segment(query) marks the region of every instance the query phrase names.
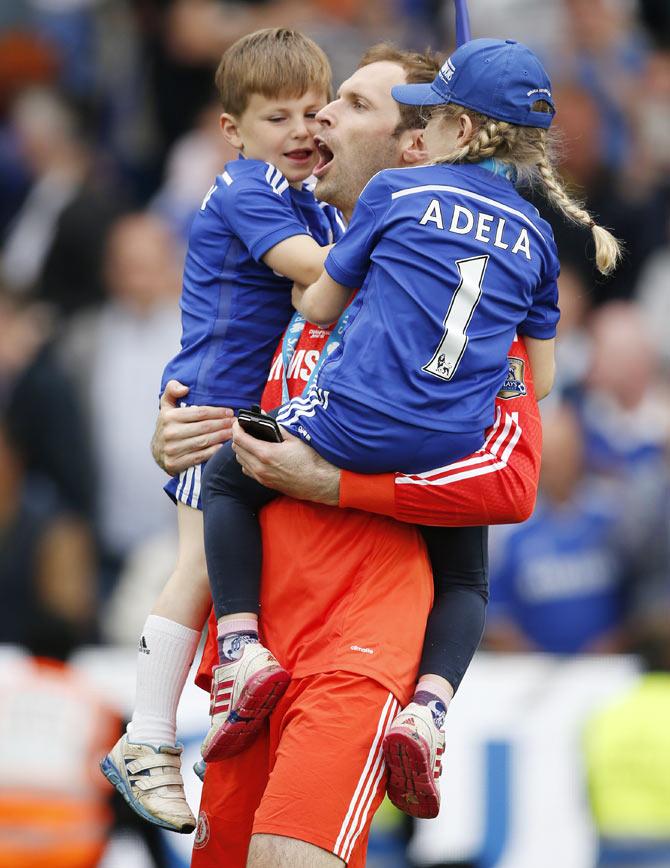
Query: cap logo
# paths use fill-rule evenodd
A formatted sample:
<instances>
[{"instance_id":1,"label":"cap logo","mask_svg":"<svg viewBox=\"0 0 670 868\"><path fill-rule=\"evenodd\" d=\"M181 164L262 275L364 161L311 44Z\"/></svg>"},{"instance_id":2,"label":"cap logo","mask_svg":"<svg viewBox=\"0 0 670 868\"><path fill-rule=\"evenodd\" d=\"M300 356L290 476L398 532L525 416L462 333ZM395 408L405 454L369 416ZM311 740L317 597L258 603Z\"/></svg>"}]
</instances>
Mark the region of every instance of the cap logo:
<instances>
[{"instance_id":1,"label":"cap logo","mask_svg":"<svg viewBox=\"0 0 670 868\"><path fill-rule=\"evenodd\" d=\"M442 79L448 84L455 72L455 68L450 57L443 65L439 73Z\"/></svg>"},{"instance_id":2,"label":"cap logo","mask_svg":"<svg viewBox=\"0 0 670 868\"><path fill-rule=\"evenodd\" d=\"M529 96L537 94L543 94L547 95L552 100L552 95L550 90L545 88L536 88L528 91L526 95Z\"/></svg>"}]
</instances>

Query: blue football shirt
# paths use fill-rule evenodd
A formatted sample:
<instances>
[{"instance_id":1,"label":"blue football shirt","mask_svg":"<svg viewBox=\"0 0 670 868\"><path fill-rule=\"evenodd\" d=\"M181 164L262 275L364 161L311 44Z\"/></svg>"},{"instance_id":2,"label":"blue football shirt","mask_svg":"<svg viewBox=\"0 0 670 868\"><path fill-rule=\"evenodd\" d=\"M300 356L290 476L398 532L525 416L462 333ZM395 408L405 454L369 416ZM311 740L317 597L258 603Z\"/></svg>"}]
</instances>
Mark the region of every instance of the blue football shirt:
<instances>
[{"instance_id":1,"label":"blue football shirt","mask_svg":"<svg viewBox=\"0 0 670 868\"><path fill-rule=\"evenodd\" d=\"M507 373L507 354L515 332L544 340L554 337L559 316L557 301L558 258L551 228L506 178L474 164L389 170L378 173L364 189L346 234L330 253L324 266L333 279L346 286L362 288L351 305L351 315L340 346L323 365L318 378L318 386L400 419L435 430L461 432L487 427L493 420L494 398Z\"/></svg>"},{"instance_id":2,"label":"blue football shirt","mask_svg":"<svg viewBox=\"0 0 670 868\"><path fill-rule=\"evenodd\" d=\"M504 539L496 553L495 534L491 567L491 599L487 618L492 627L500 618L512 621L539 650L555 653L575 653L588 650L588 646L621 625L625 612L629 560L621 541L622 513L621 502L612 499L610 493L588 479L569 502L560 507L540 499L532 517L523 524L504 532Z\"/></svg>"},{"instance_id":3,"label":"blue football shirt","mask_svg":"<svg viewBox=\"0 0 670 868\"><path fill-rule=\"evenodd\" d=\"M291 303L291 281L275 273L261 261L270 248L292 236L310 234L322 246L340 237L339 214L331 206L319 207L309 187L294 191L279 170L269 164L253 160L241 159L228 163L208 192L192 224L185 264L181 301L182 323L181 351L167 364L162 378L161 392L169 379L175 379L189 386L188 402L194 404L215 404L234 407L247 406L260 399L276 344L294 312Z\"/></svg>"}]
</instances>

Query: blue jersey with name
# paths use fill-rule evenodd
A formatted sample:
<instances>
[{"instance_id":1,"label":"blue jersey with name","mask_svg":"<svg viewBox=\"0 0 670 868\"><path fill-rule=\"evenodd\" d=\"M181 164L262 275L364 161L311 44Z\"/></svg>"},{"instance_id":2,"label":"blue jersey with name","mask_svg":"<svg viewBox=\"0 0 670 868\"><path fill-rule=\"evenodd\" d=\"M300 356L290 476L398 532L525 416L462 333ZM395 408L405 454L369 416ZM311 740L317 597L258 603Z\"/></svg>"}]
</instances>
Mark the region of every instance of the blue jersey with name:
<instances>
[{"instance_id":1,"label":"blue jersey with name","mask_svg":"<svg viewBox=\"0 0 670 868\"><path fill-rule=\"evenodd\" d=\"M330 206L319 206L307 185L300 190L292 189L282 174L270 164L254 160L241 159L228 163L208 192L192 224L185 264L181 301L182 321L181 350L166 367L162 378L161 392L169 379L175 379L189 386L189 404L215 404L234 407L247 406L259 400L277 343L293 312L291 304L291 281L275 273L261 261L270 248L291 236L311 234L321 246L330 243L342 235L340 214Z\"/></svg>"},{"instance_id":2,"label":"blue jersey with name","mask_svg":"<svg viewBox=\"0 0 670 868\"><path fill-rule=\"evenodd\" d=\"M368 183L359 201L346 234L330 253L324 266L333 279L346 286L362 288L350 306L351 314L341 344L320 369L317 386L413 424L440 431L462 432L487 427L493 420L494 399L507 372L507 354L515 332L541 339L554 338L559 315L557 304L558 257L551 229L531 204L521 197L508 179L476 165L452 165L382 171Z\"/></svg>"}]
</instances>

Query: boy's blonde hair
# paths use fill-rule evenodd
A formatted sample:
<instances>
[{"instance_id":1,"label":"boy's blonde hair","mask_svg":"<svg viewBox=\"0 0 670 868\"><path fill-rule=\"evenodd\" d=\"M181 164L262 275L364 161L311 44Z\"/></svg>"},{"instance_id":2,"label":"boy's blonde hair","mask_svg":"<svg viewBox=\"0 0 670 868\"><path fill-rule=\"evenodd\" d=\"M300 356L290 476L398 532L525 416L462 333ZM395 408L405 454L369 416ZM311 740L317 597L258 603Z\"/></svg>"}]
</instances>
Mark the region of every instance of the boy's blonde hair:
<instances>
[{"instance_id":1,"label":"boy's blonde hair","mask_svg":"<svg viewBox=\"0 0 670 868\"><path fill-rule=\"evenodd\" d=\"M311 89L329 99L331 92L331 68L325 53L316 43L300 32L284 28L267 28L255 32L241 38L228 48L223 55L215 75L215 83L225 112L238 117L244 112L252 95L256 93L270 99L282 96L298 99Z\"/></svg>"},{"instance_id":2,"label":"boy's blonde hair","mask_svg":"<svg viewBox=\"0 0 670 868\"><path fill-rule=\"evenodd\" d=\"M597 224L582 202L571 197L556 171L550 151L551 140L547 130L541 128L521 126L491 118L459 105L448 104L435 109L432 116L455 119L466 113L473 123L473 135L467 144L435 160L434 163L475 162L488 158L495 158L513 164L522 176L533 182L537 182L550 202L569 220L589 228L594 238L596 265L601 273L608 274L615 268L621 257L622 251L619 241L607 230ZM532 105L532 111L550 112L551 108L547 102L540 100Z\"/></svg>"}]
</instances>

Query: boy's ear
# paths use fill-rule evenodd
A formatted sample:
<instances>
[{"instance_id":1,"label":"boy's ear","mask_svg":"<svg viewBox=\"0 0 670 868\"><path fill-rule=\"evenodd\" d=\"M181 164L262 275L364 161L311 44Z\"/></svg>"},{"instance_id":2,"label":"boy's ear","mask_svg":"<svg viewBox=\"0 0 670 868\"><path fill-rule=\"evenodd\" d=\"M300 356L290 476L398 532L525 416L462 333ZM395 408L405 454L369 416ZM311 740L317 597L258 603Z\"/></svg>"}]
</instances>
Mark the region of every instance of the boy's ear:
<instances>
[{"instance_id":1,"label":"boy's ear","mask_svg":"<svg viewBox=\"0 0 670 868\"><path fill-rule=\"evenodd\" d=\"M237 119L232 115L224 112L220 117L220 126L224 137L231 146L242 152L244 148L239 132Z\"/></svg>"},{"instance_id":2,"label":"boy's ear","mask_svg":"<svg viewBox=\"0 0 670 868\"><path fill-rule=\"evenodd\" d=\"M408 166L412 165L423 164L429 159L424 140L423 129L413 129L407 130L402 133L401 145L402 151L401 155L403 164Z\"/></svg>"}]
</instances>

